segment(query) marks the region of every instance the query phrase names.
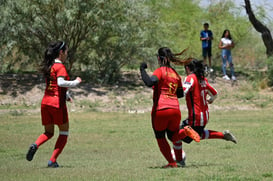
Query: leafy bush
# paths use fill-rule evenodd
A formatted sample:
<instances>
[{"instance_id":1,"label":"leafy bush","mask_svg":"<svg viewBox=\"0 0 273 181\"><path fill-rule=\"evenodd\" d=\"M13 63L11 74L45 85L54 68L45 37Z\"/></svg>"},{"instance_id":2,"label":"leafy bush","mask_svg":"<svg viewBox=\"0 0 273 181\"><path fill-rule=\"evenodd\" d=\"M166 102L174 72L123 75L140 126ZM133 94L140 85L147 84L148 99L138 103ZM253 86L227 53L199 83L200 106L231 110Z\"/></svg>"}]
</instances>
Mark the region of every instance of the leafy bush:
<instances>
[{"instance_id":1,"label":"leafy bush","mask_svg":"<svg viewBox=\"0 0 273 181\"><path fill-rule=\"evenodd\" d=\"M0 39L1 47L0 64L7 64L1 68L2 72L8 71L14 68L14 62L18 62L18 67L25 68L21 66L25 64L34 68L40 63L45 49L50 41L63 40L69 44L68 69L76 69L81 71L96 72L92 75L103 83L107 83L118 77L119 72L122 67L135 61L140 63L139 58L150 54L157 42L156 35L157 30L154 24L157 18L156 13L150 11L149 6L145 6L146 0L137 1L135 0L112 0L114 1L102 0L89 1L81 0L76 1L72 0L63 1L43 0L26 0L16 1L8 0L3 2L0 8L0 14L1 16L0 29L1 34Z\"/></svg>"}]
</instances>

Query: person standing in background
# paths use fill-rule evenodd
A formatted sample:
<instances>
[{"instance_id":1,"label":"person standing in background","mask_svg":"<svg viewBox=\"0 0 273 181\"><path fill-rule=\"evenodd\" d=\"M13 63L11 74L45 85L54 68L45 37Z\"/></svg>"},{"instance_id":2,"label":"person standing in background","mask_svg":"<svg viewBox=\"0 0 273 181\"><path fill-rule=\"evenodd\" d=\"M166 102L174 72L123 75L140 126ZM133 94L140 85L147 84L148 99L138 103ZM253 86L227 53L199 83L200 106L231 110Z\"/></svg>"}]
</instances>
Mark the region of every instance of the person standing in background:
<instances>
[{"instance_id":1,"label":"person standing in background","mask_svg":"<svg viewBox=\"0 0 273 181\"><path fill-rule=\"evenodd\" d=\"M206 71L212 72L214 70L210 67L212 66L211 61L212 51L212 47L213 33L210 29L209 31L209 25L208 23L204 23L203 25L204 31L203 29L200 33L200 39L202 42L202 47L203 63L205 65ZM209 65L207 65L207 57L209 61Z\"/></svg>"},{"instance_id":2,"label":"person standing in background","mask_svg":"<svg viewBox=\"0 0 273 181\"><path fill-rule=\"evenodd\" d=\"M231 80L230 79L226 73L226 69L227 63L228 62L230 69L231 74L231 78L234 82L236 79L234 71L234 65L232 61L231 49L234 48L234 43L231 36L230 32L227 28L226 30L224 30L223 34L218 46L222 51L221 56L222 54L222 63L223 79L227 80Z\"/></svg>"}]
</instances>

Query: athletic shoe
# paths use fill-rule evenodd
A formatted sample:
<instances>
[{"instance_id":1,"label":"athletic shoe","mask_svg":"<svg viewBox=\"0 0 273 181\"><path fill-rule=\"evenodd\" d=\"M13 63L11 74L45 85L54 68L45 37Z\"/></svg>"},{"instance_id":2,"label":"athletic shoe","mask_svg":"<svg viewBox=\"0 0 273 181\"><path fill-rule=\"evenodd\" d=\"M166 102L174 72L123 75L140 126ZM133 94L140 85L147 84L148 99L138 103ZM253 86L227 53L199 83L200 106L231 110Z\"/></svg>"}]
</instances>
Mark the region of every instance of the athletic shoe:
<instances>
[{"instance_id":1,"label":"athletic shoe","mask_svg":"<svg viewBox=\"0 0 273 181\"><path fill-rule=\"evenodd\" d=\"M48 162L48 167L52 168L56 168L59 167L58 163L56 162L52 162L50 159Z\"/></svg>"},{"instance_id":2,"label":"athletic shoe","mask_svg":"<svg viewBox=\"0 0 273 181\"><path fill-rule=\"evenodd\" d=\"M234 76L232 76L232 80L235 81L236 81L236 77Z\"/></svg>"},{"instance_id":3,"label":"athletic shoe","mask_svg":"<svg viewBox=\"0 0 273 181\"><path fill-rule=\"evenodd\" d=\"M163 168L177 168L177 163L175 162L171 163L170 163L162 167Z\"/></svg>"},{"instance_id":4,"label":"athletic shoe","mask_svg":"<svg viewBox=\"0 0 273 181\"><path fill-rule=\"evenodd\" d=\"M226 75L222 77L224 78L222 79L229 80L231 79Z\"/></svg>"},{"instance_id":5,"label":"athletic shoe","mask_svg":"<svg viewBox=\"0 0 273 181\"><path fill-rule=\"evenodd\" d=\"M181 161L177 161L175 155L173 148L171 151L173 159L176 161L178 167L184 167L187 165L185 164L186 158L186 154L184 150L182 150L182 160Z\"/></svg>"},{"instance_id":6,"label":"athletic shoe","mask_svg":"<svg viewBox=\"0 0 273 181\"><path fill-rule=\"evenodd\" d=\"M176 161L178 167L185 167L186 165L185 160L186 162L186 156L180 161Z\"/></svg>"},{"instance_id":7,"label":"athletic shoe","mask_svg":"<svg viewBox=\"0 0 273 181\"><path fill-rule=\"evenodd\" d=\"M37 148L38 150L37 144L32 144L29 148L29 149L27 153L26 158L29 162L30 161L33 159L35 152L36 154Z\"/></svg>"},{"instance_id":8,"label":"athletic shoe","mask_svg":"<svg viewBox=\"0 0 273 181\"><path fill-rule=\"evenodd\" d=\"M177 167L185 167L186 165L184 160L180 161L177 161Z\"/></svg>"},{"instance_id":9,"label":"athletic shoe","mask_svg":"<svg viewBox=\"0 0 273 181\"><path fill-rule=\"evenodd\" d=\"M224 138L222 139L225 139L227 141L231 141L236 144L237 144L237 140L233 134L228 130L226 130L222 133L224 134Z\"/></svg>"},{"instance_id":10,"label":"athletic shoe","mask_svg":"<svg viewBox=\"0 0 273 181\"><path fill-rule=\"evenodd\" d=\"M199 142L200 142L200 137L198 133L189 126L185 126L184 128L186 132L186 135L193 139L194 141Z\"/></svg>"}]
</instances>

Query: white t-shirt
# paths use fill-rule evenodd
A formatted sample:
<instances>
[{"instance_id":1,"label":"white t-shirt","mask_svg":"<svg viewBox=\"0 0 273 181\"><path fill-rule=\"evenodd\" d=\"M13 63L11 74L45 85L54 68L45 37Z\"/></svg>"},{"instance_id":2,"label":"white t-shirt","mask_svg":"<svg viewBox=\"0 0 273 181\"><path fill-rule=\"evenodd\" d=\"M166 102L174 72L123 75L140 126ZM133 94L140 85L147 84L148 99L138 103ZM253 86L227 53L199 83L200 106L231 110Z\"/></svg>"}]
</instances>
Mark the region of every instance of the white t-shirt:
<instances>
[{"instance_id":1,"label":"white t-shirt","mask_svg":"<svg viewBox=\"0 0 273 181\"><path fill-rule=\"evenodd\" d=\"M229 39L224 37L225 38L221 38L221 43L222 41L223 46L230 45L232 44L232 40Z\"/></svg>"}]
</instances>

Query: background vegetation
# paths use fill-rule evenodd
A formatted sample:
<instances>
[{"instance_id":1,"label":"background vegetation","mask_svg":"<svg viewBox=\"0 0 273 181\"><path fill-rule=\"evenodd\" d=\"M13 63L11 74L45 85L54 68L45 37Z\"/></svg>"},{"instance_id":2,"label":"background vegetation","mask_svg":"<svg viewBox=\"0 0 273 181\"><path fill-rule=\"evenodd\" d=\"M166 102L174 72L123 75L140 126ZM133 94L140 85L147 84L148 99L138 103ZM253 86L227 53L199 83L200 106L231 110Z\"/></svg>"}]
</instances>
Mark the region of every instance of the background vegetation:
<instances>
[{"instance_id":1,"label":"background vegetation","mask_svg":"<svg viewBox=\"0 0 273 181\"><path fill-rule=\"evenodd\" d=\"M201 59L201 46L199 35L204 22L208 22L214 34L213 49L213 63L216 68L221 66L220 52L217 46L224 29L230 29L236 45L233 51L234 62L237 72L256 72L267 67L267 59L264 47L260 37L253 29L247 18L242 16L243 7L236 7L232 0L215 1L206 7L199 7L200 0L176 0L155 0L151 1L143 0L115 0L110 2L106 0L87 1L83 0L54 1L50 0L27 0L17 1L6 0L1 1L0 12L1 17L0 28L1 35L0 40L0 69L1 73L36 71L48 42L59 39L69 42L69 55L68 68L74 72L78 71L88 76L90 81L101 83L115 83L120 77L120 71L125 68L133 69L138 68L140 62L145 61L150 63L150 67L155 68L155 55L158 48L162 46L169 46L175 53L190 46L186 56L193 56ZM262 20L268 20L263 8L258 8L256 14Z\"/></svg>"},{"instance_id":2,"label":"background vegetation","mask_svg":"<svg viewBox=\"0 0 273 181\"><path fill-rule=\"evenodd\" d=\"M2 180L182 180L249 180L253 181L264 180L273 180L273 153L271 141L273 135L272 126L272 111L273 101L272 92L261 88L266 88L270 79L266 78L266 72L273 79L273 59L267 59L264 46L260 37L254 30L246 18L241 16L244 7L237 8L230 0L210 0L211 4L206 7L199 7L199 0L96 0L92 1L78 0L57 1L47 0L0 0L0 7L0 157L0 176ZM157 146L150 123L150 113L152 102L152 90L144 87L138 73L139 63L145 60L149 63L150 70L157 67L155 56L157 49L161 46L169 46L175 53L190 46L187 56L201 57L201 44L199 38L199 33L204 22L209 22L214 35L213 48L213 65L217 74L216 82L212 83L220 94L214 104L210 106L210 121L208 128L221 131L228 129L234 133L238 140L238 145L220 140L208 140L183 146L187 156L187 167L182 169L159 169L166 163ZM25 157L28 147L43 130L40 121L40 103L45 86L44 81L36 71L48 42L57 39L62 39L69 43L70 51L67 67L75 74L83 73L84 81L78 88L73 88L74 103L68 104L70 123L70 134L68 143L58 161L62 168L57 169L47 169L47 162L52 152L58 133L40 148L32 162L26 161ZM226 27L231 30L236 46L232 52L239 81L234 85L221 79L221 66L220 52L217 46L223 31ZM187 118L185 99L180 99L182 118ZM270 24L264 11L261 7L257 12L258 17ZM92 83L109 84L115 84L102 86Z\"/></svg>"}]
</instances>

